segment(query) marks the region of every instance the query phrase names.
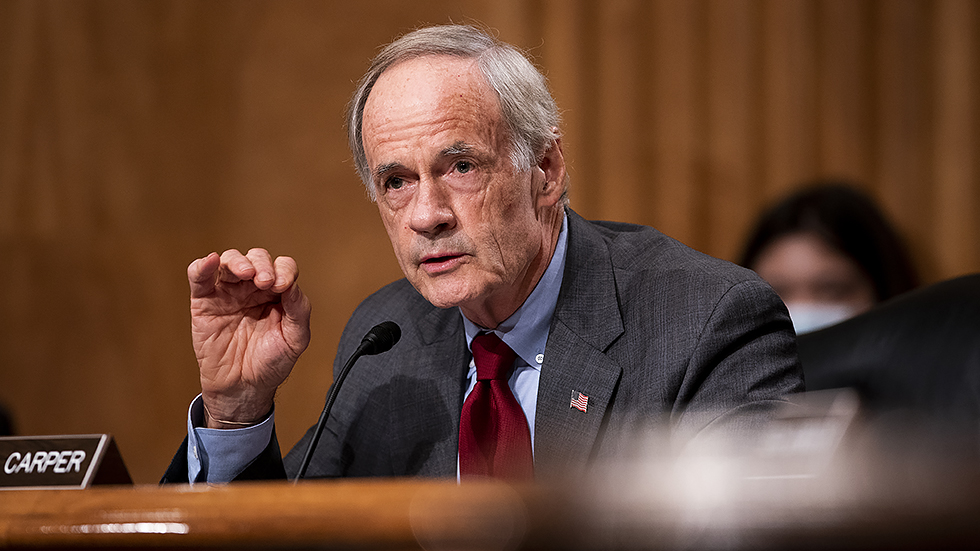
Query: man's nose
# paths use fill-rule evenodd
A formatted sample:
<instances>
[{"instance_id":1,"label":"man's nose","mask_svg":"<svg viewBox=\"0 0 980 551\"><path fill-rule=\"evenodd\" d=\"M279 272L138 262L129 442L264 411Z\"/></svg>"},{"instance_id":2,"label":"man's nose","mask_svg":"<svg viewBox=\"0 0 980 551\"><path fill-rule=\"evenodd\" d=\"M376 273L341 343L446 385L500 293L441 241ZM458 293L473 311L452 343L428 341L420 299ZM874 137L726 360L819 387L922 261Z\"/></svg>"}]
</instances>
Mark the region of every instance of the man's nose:
<instances>
[{"instance_id":1,"label":"man's nose","mask_svg":"<svg viewBox=\"0 0 980 551\"><path fill-rule=\"evenodd\" d=\"M455 227L455 218L448 192L436 179L424 177L419 181L412 207L412 212L410 220L410 226L415 232L432 235L440 233Z\"/></svg>"}]
</instances>

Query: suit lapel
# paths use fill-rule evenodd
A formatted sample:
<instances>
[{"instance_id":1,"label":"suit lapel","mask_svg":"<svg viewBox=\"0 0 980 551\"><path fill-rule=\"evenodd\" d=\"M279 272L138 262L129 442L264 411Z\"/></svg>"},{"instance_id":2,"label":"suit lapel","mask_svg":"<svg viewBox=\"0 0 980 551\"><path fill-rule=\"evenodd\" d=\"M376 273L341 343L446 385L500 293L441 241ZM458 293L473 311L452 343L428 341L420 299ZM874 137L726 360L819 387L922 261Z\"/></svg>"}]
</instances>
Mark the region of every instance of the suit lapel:
<instances>
[{"instance_id":1,"label":"suit lapel","mask_svg":"<svg viewBox=\"0 0 980 551\"><path fill-rule=\"evenodd\" d=\"M424 415L393 415L391 419L395 434L406 435L406 444L413 445L419 441L426 441L434 443L426 457L409 457L404 459L410 467L416 465L418 475L445 477L455 476L457 468L457 448L459 416L462 405L463 383L469 360L461 318L457 309L439 309L425 303L429 311L419 318L417 327L422 345L408 352L404 360L416 372L410 377L422 382L419 392L410 392L413 396L392 397L394 401L413 399L415 411L423 411Z\"/></svg>"},{"instance_id":2,"label":"suit lapel","mask_svg":"<svg viewBox=\"0 0 980 551\"><path fill-rule=\"evenodd\" d=\"M616 285L611 259L605 241L585 220L568 209L569 223L568 249L562 285L548 339L538 392L535 433L535 466L539 477L557 473L575 473L586 466L591 456L607 410L622 372L621 367L605 355L605 351L625 331L618 305ZM585 412L571 406L573 392L588 396L588 403Z\"/></svg>"},{"instance_id":3,"label":"suit lapel","mask_svg":"<svg viewBox=\"0 0 980 551\"><path fill-rule=\"evenodd\" d=\"M569 240L563 281L549 335L539 384L535 432L535 469L539 476L581 470L589 461L622 370L620 366L606 356L605 351L625 331L618 306L613 268L605 240L584 220L569 209ZM452 423L447 433L444 417L435 422L438 426L407 426L416 417L391 415L393 434L411 437L421 431L437 441L416 473L423 476L454 476L457 468L458 430L466 372L470 360L460 315L457 309L442 310L424 303L416 318L420 344L415 350L406 350L403 360L423 380L432 382L439 400L450 414ZM571 407L572 391L589 397L586 412ZM392 399L399 402L411 396Z\"/></svg>"}]
</instances>

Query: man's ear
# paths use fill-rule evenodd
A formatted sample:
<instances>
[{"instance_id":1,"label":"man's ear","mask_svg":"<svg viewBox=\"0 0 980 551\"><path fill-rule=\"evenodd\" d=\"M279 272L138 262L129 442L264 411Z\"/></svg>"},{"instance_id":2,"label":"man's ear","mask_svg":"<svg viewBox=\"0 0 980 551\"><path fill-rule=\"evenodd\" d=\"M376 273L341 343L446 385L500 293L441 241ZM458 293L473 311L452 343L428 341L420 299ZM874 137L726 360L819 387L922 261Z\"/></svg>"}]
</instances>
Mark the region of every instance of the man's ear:
<instances>
[{"instance_id":1,"label":"man's ear","mask_svg":"<svg viewBox=\"0 0 980 551\"><path fill-rule=\"evenodd\" d=\"M566 179L566 170L560 138L555 138L538 161L537 168L543 173L544 179L539 190L539 205L551 205L557 203L565 193Z\"/></svg>"}]
</instances>

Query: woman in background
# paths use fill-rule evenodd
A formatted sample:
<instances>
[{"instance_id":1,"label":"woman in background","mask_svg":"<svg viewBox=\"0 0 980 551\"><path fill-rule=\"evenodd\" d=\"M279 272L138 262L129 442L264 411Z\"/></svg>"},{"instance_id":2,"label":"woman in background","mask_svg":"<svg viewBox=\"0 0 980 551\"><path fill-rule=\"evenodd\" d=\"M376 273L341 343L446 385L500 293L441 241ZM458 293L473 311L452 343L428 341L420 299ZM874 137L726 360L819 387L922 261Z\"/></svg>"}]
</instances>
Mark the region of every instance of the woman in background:
<instances>
[{"instance_id":1,"label":"woman in background","mask_svg":"<svg viewBox=\"0 0 980 551\"><path fill-rule=\"evenodd\" d=\"M755 271L773 286L788 308L798 335L832 325L869 309L877 303L912 289L918 285L918 277L902 240L871 199L845 182L827 181L813 184L781 201L763 214L747 242L739 263Z\"/></svg>"}]
</instances>

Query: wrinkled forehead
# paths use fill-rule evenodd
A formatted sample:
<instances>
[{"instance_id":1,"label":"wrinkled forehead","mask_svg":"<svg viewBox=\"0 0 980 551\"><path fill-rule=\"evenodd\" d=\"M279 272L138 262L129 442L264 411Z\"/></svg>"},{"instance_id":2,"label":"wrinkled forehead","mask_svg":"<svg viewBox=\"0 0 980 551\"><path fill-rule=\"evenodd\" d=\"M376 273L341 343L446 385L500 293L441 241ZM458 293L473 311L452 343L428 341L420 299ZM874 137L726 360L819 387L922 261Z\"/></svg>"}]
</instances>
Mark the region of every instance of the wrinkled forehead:
<instances>
[{"instance_id":1,"label":"wrinkled forehead","mask_svg":"<svg viewBox=\"0 0 980 551\"><path fill-rule=\"evenodd\" d=\"M380 76L366 102L362 122L362 140L365 153L371 158L371 149L380 142L391 142L409 143L404 140L438 134L452 141L469 142L478 138L489 147L505 147L505 131L496 94L486 81L475 60L444 56L429 56L404 61L389 68Z\"/></svg>"},{"instance_id":2,"label":"wrinkled forehead","mask_svg":"<svg viewBox=\"0 0 980 551\"><path fill-rule=\"evenodd\" d=\"M388 68L379 76L366 101L363 114L362 128L366 133L370 123L382 122L405 113L416 113L424 111L435 113L445 113L449 110L464 110L499 115L499 100L480 70L477 59L432 55L404 60Z\"/></svg>"}]
</instances>

